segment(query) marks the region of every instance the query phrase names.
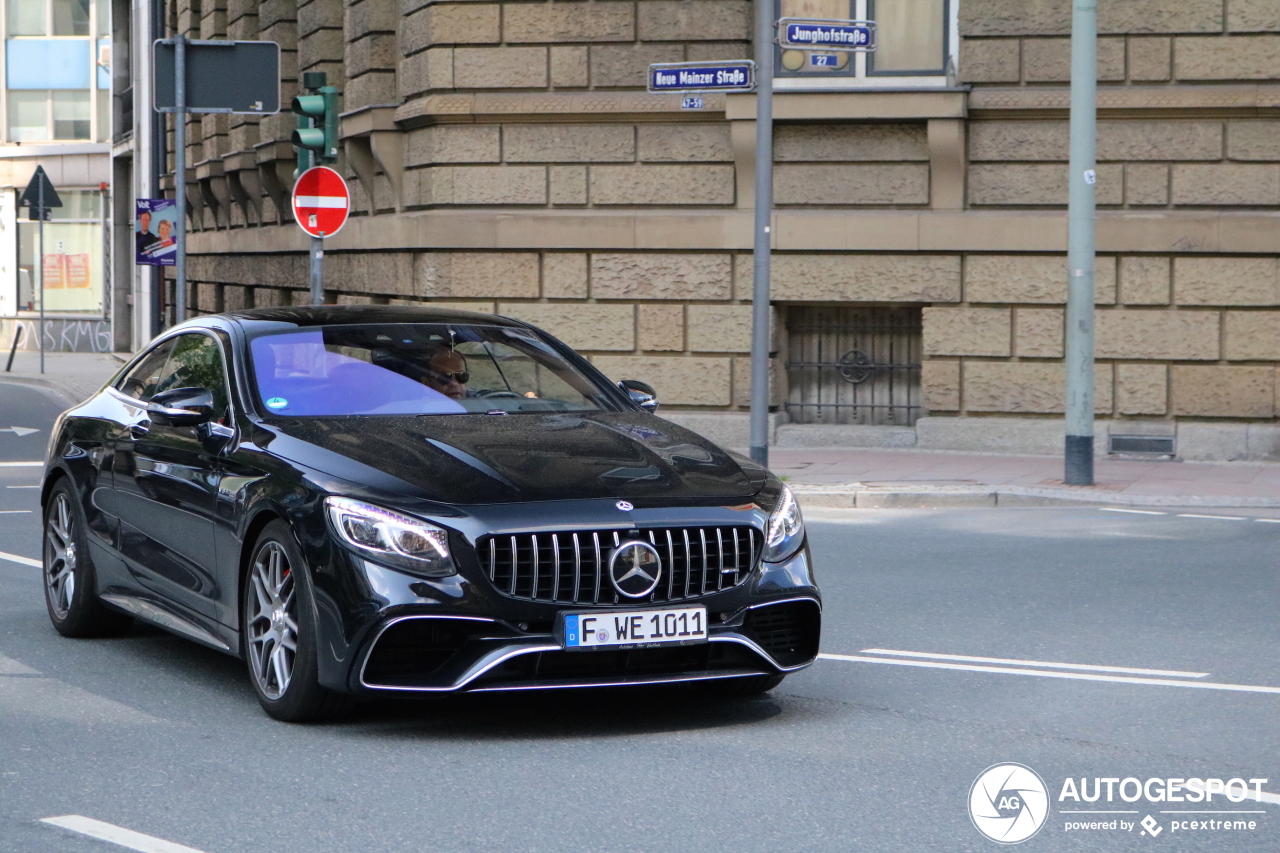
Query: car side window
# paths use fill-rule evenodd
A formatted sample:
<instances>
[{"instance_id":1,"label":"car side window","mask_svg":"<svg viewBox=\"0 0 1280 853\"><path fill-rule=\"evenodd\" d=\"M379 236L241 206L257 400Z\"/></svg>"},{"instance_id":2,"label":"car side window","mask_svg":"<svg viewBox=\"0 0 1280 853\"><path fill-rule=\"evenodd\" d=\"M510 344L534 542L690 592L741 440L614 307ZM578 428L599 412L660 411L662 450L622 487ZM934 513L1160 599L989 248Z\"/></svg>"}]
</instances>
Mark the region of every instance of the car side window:
<instances>
[{"instance_id":1,"label":"car side window","mask_svg":"<svg viewBox=\"0 0 1280 853\"><path fill-rule=\"evenodd\" d=\"M159 389L158 384L164 372L164 368L173 346L173 341L166 341L153 349L136 364L117 385L117 389L128 396L146 403Z\"/></svg>"},{"instance_id":2,"label":"car side window","mask_svg":"<svg viewBox=\"0 0 1280 853\"><path fill-rule=\"evenodd\" d=\"M221 352L216 342L206 334L192 334L178 335L170 352L162 374L156 382L154 393L179 388L197 387L206 389L212 393L214 400L214 420L220 420L227 414L228 406L226 371Z\"/></svg>"}]
</instances>

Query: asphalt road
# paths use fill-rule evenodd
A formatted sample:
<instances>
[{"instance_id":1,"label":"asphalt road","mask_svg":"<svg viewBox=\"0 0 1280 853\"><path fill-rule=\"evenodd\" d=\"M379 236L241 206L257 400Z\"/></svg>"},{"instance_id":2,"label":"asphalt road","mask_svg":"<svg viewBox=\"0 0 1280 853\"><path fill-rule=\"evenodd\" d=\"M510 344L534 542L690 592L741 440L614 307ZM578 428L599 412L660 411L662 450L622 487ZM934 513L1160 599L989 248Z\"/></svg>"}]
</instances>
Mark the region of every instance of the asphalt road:
<instances>
[{"instance_id":1,"label":"asphalt road","mask_svg":"<svg viewBox=\"0 0 1280 853\"><path fill-rule=\"evenodd\" d=\"M826 602L823 646L824 658L765 697L740 701L688 690L461 697L362 706L348 721L318 727L274 723L259 710L238 661L142 626L121 640L70 641L57 636L45 616L38 569L0 557L0 851L31 853L121 850L39 820L77 814L209 853L263 851L986 851L1000 847L979 834L966 808L974 779L993 763L1018 762L1035 770L1048 786L1050 812L1041 831L1018 848L1051 851L1153 849L1251 851L1280 849L1280 800L1198 803L1058 802L1064 779L1266 779L1262 791L1280 792L1280 580L1276 575L1280 526L1241 512L1235 520L1078 509L1034 508L962 511L812 511L809 531ZM39 530L36 508L38 468L0 467L0 553L38 558ZM1135 829L1065 831L1067 822L1123 820L1135 824L1149 814L1161 832L1154 838ZM1254 830L1175 830L1171 820L1254 820ZM1172 815L1165 810L1261 811L1251 815ZM1131 813L1096 816L1068 812L1101 809Z\"/></svg>"}]
</instances>

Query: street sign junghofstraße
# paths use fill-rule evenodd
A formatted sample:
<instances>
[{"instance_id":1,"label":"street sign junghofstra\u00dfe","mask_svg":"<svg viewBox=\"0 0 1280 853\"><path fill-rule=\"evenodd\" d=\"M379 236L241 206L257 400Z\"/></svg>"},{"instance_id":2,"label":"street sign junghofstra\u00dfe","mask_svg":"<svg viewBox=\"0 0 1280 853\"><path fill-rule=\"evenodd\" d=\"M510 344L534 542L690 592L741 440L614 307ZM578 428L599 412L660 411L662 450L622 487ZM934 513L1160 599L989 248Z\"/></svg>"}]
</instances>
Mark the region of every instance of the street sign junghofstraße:
<instances>
[{"instance_id":1,"label":"street sign junghofstra\u00dfe","mask_svg":"<svg viewBox=\"0 0 1280 853\"><path fill-rule=\"evenodd\" d=\"M876 24L870 21L781 18L778 22L778 43L785 48L850 52L874 51L876 47Z\"/></svg>"},{"instance_id":2,"label":"street sign junghofstra\u00dfe","mask_svg":"<svg viewBox=\"0 0 1280 853\"><path fill-rule=\"evenodd\" d=\"M756 85L755 62L750 60L677 63L656 63L649 66L648 91L652 93L747 92L754 90Z\"/></svg>"},{"instance_id":3,"label":"street sign junghofstra\u00dfe","mask_svg":"<svg viewBox=\"0 0 1280 853\"><path fill-rule=\"evenodd\" d=\"M187 40L185 48L186 103L185 111L191 113L229 113L253 115L270 115L280 111L280 49L278 43L270 41L249 41ZM160 112L176 112L175 83L175 47L172 39L162 39L153 43L155 109Z\"/></svg>"}]
</instances>

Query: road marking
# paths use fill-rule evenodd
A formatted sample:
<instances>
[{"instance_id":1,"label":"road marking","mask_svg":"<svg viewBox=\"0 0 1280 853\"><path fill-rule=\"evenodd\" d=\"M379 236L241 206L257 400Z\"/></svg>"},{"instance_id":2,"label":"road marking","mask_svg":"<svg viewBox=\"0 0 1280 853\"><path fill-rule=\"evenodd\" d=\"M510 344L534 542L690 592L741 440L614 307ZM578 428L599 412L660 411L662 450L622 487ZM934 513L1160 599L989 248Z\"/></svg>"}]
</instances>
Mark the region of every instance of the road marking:
<instances>
[{"instance_id":1,"label":"road marking","mask_svg":"<svg viewBox=\"0 0 1280 853\"><path fill-rule=\"evenodd\" d=\"M1280 687L1200 682L1081 673L971 665L913 660L903 660L845 655L819 654L819 658L832 660L967 671L1040 677L1160 686L1221 690L1225 691L1280 694Z\"/></svg>"},{"instance_id":2,"label":"road marking","mask_svg":"<svg viewBox=\"0 0 1280 853\"><path fill-rule=\"evenodd\" d=\"M7 467L43 467L45 463L42 461L22 461L4 462L0 461L0 468Z\"/></svg>"},{"instance_id":3,"label":"road marking","mask_svg":"<svg viewBox=\"0 0 1280 853\"><path fill-rule=\"evenodd\" d=\"M31 510L0 510L0 514L28 514L34 512Z\"/></svg>"},{"instance_id":4,"label":"road marking","mask_svg":"<svg viewBox=\"0 0 1280 853\"><path fill-rule=\"evenodd\" d=\"M196 849L140 833L87 817L76 815L66 815L57 817L43 818L40 822L58 827L144 853L203 853Z\"/></svg>"},{"instance_id":5,"label":"road marking","mask_svg":"<svg viewBox=\"0 0 1280 853\"><path fill-rule=\"evenodd\" d=\"M1179 517L1205 519L1228 520L1233 520L1237 521L1242 520L1249 520L1245 517L1209 515L1184 513L1182 514L1178 514Z\"/></svg>"},{"instance_id":6,"label":"road marking","mask_svg":"<svg viewBox=\"0 0 1280 853\"><path fill-rule=\"evenodd\" d=\"M1257 522L1268 523L1280 523L1280 519L1270 518L1256 518L1253 520Z\"/></svg>"},{"instance_id":7,"label":"road marking","mask_svg":"<svg viewBox=\"0 0 1280 853\"><path fill-rule=\"evenodd\" d=\"M1100 508L1102 511L1137 514L1150 515L1166 515L1167 513L1159 511L1119 508Z\"/></svg>"},{"instance_id":8,"label":"road marking","mask_svg":"<svg viewBox=\"0 0 1280 853\"><path fill-rule=\"evenodd\" d=\"M907 657L995 664L1048 667L1049 668L1096 671L1135 674L1142 675L1199 678L1207 676L1207 672L1193 672L1078 664L1032 660L997 658L925 653L884 649L872 648L860 650L862 654L874 654Z\"/></svg>"},{"instance_id":9,"label":"road marking","mask_svg":"<svg viewBox=\"0 0 1280 853\"><path fill-rule=\"evenodd\" d=\"M41 487L37 484L35 485L9 485L5 487L8 489L36 489Z\"/></svg>"},{"instance_id":10,"label":"road marking","mask_svg":"<svg viewBox=\"0 0 1280 853\"><path fill-rule=\"evenodd\" d=\"M0 560L6 560L33 567L42 568L43 566L42 562L6 552L0 552Z\"/></svg>"},{"instance_id":11,"label":"road marking","mask_svg":"<svg viewBox=\"0 0 1280 853\"><path fill-rule=\"evenodd\" d=\"M16 426L12 426L8 428L0 428L0 433L7 432L13 433L15 436L20 437L39 432L39 429L29 428Z\"/></svg>"}]
</instances>

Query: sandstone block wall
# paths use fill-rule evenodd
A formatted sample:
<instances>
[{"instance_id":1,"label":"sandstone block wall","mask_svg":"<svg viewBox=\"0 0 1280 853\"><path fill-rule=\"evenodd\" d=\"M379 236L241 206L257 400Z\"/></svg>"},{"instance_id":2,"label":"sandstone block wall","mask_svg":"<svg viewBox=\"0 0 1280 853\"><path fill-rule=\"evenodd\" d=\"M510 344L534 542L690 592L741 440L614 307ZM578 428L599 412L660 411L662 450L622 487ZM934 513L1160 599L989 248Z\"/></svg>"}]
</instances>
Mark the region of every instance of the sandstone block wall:
<instances>
[{"instance_id":1,"label":"sandstone block wall","mask_svg":"<svg viewBox=\"0 0 1280 853\"><path fill-rule=\"evenodd\" d=\"M503 313L541 325L583 351L612 377L652 380L665 405L732 412L748 406L751 276L749 218L753 195L752 116L722 105L696 113L657 104L643 92L648 63L751 56L749 0L396 0L183 0L170 21L193 38L270 38L282 44L282 97L292 98L302 72L322 69L343 93L346 173L356 201L355 216L375 216L404 239L366 251L331 251L325 277L334 303L441 304ZM1056 416L1062 412L1066 282L1061 223L1067 196L1070 4L1064 0L960 0L959 80L972 88L955 107L939 107L938 92L780 94L773 146L779 247L773 258L773 403L786 399L787 306L897 305L919 307L923 322L921 391L928 412L975 417ZM1102 251L1095 266L1097 411L1102 418L1268 420L1277 417L1276 372L1280 359L1280 259L1268 223L1280 207L1280 12L1270 0L1118 0L1100 5L1097 197ZM289 221L293 116L193 117L190 121L192 233L263 229ZM196 311L305 303L306 261L281 247L251 254L202 254L197 238L189 266ZM530 238L512 245L466 239L430 250L416 243L416 219L440 214L488 214ZM1136 236L1145 222L1165 222L1159 239ZM579 241L560 225L582 222ZM1005 224L1003 234L987 230L992 215Z\"/></svg>"}]
</instances>

